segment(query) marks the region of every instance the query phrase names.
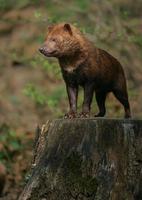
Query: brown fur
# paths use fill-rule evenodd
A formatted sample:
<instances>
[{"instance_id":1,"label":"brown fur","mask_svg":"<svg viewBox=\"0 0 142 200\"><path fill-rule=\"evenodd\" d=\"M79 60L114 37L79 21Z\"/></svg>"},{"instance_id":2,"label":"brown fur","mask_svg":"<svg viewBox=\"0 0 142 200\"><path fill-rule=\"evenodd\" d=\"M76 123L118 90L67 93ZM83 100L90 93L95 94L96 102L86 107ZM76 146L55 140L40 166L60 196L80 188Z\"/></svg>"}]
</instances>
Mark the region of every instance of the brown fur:
<instances>
[{"instance_id":1,"label":"brown fur","mask_svg":"<svg viewBox=\"0 0 142 200\"><path fill-rule=\"evenodd\" d=\"M70 106L70 112L65 116L71 118L76 116L77 108L77 103L78 87L82 86L84 90L84 99L81 116L86 117L89 115L92 99L95 90L97 103L99 108L99 113L95 116L104 116L106 111L105 106L105 100L108 93L112 92L121 103L124 107L125 113L125 117L130 117L130 109L129 105L127 92L125 75L121 65L115 58L105 51L100 49L96 47L75 27L69 24L65 24L61 24L55 25L49 28L46 40L44 46L40 48L40 52L47 56L57 57L59 61L64 80L65 80Z\"/></svg>"}]
</instances>

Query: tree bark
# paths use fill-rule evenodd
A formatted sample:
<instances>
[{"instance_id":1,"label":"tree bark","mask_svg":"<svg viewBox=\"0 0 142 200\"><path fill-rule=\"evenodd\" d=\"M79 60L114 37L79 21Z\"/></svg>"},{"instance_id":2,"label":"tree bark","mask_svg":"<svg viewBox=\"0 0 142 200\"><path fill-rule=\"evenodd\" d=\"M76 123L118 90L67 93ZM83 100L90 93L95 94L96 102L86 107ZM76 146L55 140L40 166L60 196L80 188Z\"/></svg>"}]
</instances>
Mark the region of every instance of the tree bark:
<instances>
[{"instance_id":1,"label":"tree bark","mask_svg":"<svg viewBox=\"0 0 142 200\"><path fill-rule=\"evenodd\" d=\"M23 192L19 198L19 200L142 200L142 120L135 120L101 119L83 119L65 120L61 119L52 121L42 126L42 129L37 131L37 135L35 145L34 156L30 178Z\"/></svg>"}]
</instances>

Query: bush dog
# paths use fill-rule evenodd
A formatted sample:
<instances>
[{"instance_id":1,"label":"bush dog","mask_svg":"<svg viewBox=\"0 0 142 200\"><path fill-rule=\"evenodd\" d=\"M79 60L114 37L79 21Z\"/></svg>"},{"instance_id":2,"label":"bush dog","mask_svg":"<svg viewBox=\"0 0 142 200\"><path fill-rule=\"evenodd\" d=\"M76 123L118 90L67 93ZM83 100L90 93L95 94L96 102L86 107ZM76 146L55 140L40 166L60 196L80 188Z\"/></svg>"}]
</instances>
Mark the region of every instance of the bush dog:
<instances>
[{"instance_id":1,"label":"bush dog","mask_svg":"<svg viewBox=\"0 0 142 200\"><path fill-rule=\"evenodd\" d=\"M72 25L67 23L61 23L49 27L45 43L39 50L43 54L48 57L54 57L58 58L62 73L66 86L69 102L70 107L70 111L65 115L65 118L73 118L77 116L77 102L78 90L79 86L83 87L84 93L84 99L82 107L82 111L80 114L81 117L87 117L89 116L93 94L95 91L96 99L99 108L99 112L95 117L103 117L106 112L105 103L106 97L109 92L112 92L114 95L120 102L123 105L125 113L125 118L129 118L131 116L126 84L126 81L123 69L121 65L118 60L111 55L105 51L94 46L93 43L86 38L83 33L80 32L79 29Z\"/></svg>"}]
</instances>

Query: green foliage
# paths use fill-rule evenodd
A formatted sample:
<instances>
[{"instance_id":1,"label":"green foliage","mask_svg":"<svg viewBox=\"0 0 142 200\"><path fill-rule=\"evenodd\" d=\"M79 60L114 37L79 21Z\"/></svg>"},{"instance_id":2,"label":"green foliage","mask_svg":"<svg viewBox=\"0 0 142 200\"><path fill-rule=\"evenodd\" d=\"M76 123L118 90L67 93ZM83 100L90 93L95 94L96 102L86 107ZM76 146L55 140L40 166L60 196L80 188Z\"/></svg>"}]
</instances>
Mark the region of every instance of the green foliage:
<instances>
[{"instance_id":1,"label":"green foliage","mask_svg":"<svg viewBox=\"0 0 142 200\"><path fill-rule=\"evenodd\" d=\"M44 35L39 35L36 39L37 42L41 45L43 43L44 39Z\"/></svg>"},{"instance_id":2,"label":"green foliage","mask_svg":"<svg viewBox=\"0 0 142 200\"><path fill-rule=\"evenodd\" d=\"M48 95L48 105L51 106L58 106L62 99L64 99L66 97L66 93L65 88L64 86L59 86L52 92L51 93L49 97Z\"/></svg>"},{"instance_id":3,"label":"green foliage","mask_svg":"<svg viewBox=\"0 0 142 200\"><path fill-rule=\"evenodd\" d=\"M0 0L0 10L6 10L10 9L13 5L13 3L17 2L16 1L10 0Z\"/></svg>"},{"instance_id":4,"label":"green foliage","mask_svg":"<svg viewBox=\"0 0 142 200\"><path fill-rule=\"evenodd\" d=\"M22 146L21 141L17 136L16 132L10 128L7 124L2 124L0 128L0 143L1 147L0 154L0 161L2 161L6 160L11 161L13 156L14 156L14 154L22 149Z\"/></svg>"},{"instance_id":5,"label":"green foliage","mask_svg":"<svg viewBox=\"0 0 142 200\"><path fill-rule=\"evenodd\" d=\"M141 34L137 34L135 33L129 36L128 37L128 42L134 44L140 49L140 53L142 53L142 35Z\"/></svg>"},{"instance_id":6,"label":"green foliage","mask_svg":"<svg viewBox=\"0 0 142 200\"><path fill-rule=\"evenodd\" d=\"M127 20L130 16L131 15L130 10L122 7L122 9L120 6L120 16L122 19Z\"/></svg>"},{"instance_id":7,"label":"green foliage","mask_svg":"<svg viewBox=\"0 0 142 200\"><path fill-rule=\"evenodd\" d=\"M27 84L23 91L24 94L32 99L37 105L42 105L40 106L45 105L47 104L47 98L40 90L35 87L35 85L30 83L31 84Z\"/></svg>"},{"instance_id":8,"label":"green foliage","mask_svg":"<svg viewBox=\"0 0 142 200\"><path fill-rule=\"evenodd\" d=\"M20 8L24 7L28 5L39 5L40 2L37 0L21 0L23 1L15 0L0 0L0 10L4 11L14 8Z\"/></svg>"},{"instance_id":9,"label":"green foliage","mask_svg":"<svg viewBox=\"0 0 142 200\"><path fill-rule=\"evenodd\" d=\"M41 20L42 15L40 11L39 10L35 10L34 17L35 15L35 18L39 19L40 18Z\"/></svg>"},{"instance_id":10,"label":"green foliage","mask_svg":"<svg viewBox=\"0 0 142 200\"><path fill-rule=\"evenodd\" d=\"M81 0L77 0L73 2L76 4L76 7L80 8L80 11L86 12L86 11L88 8L90 4L90 0L85 1L87 0L83 0L79 1Z\"/></svg>"},{"instance_id":11,"label":"green foliage","mask_svg":"<svg viewBox=\"0 0 142 200\"><path fill-rule=\"evenodd\" d=\"M43 78L46 79L50 79L53 83L54 86L56 83L56 88L50 89L50 88L49 84L46 89L43 89L43 87L40 87L36 84L38 83L29 83L25 86L23 91L24 95L28 96L36 106L36 108L41 107L44 109L46 109L50 110L51 113L54 113L54 116L61 116L62 110L61 104L64 100L66 96L65 88L65 84L57 85L56 81L60 83L62 79L61 75L61 71L59 65L55 59L47 59L41 55L37 55L35 58L30 61L30 66L31 66L36 69L40 67L43 73Z\"/></svg>"},{"instance_id":12,"label":"green foliage","mask_svg":"<svg viewBox=\"0 0 142 200\"><path fill-rule=\"evenodd\" d=\"M44 92L46 93L42 92L38 87L31 83L26 85L23 91L25 95L31 98L38 108L38 106L45 106L46 106L46 105L50 107L48 108L56 109L56 107L60 102L63 97L65 97L65 92L64 87L60 87L60 86L56 89L53 91L49 93L50 92Z\"/></svg>"},{"instance_id":13,"label":"green foliage","mask_svg":"<svg viewBox=\"0 0 142 200\"><path fill-rule=\"evenodd\" d=\"M61 80L61 74L60 70L59 65L55 59L52 60L48 59L47 59L41 55L38 55L34 58L36 59L32 59L30 62L30 65L35 68L37 68L41 67L41 68L44 72L45 73L51 78L53 78L57 80Z\"/></svg>"},{"instance_id":14,"label":"green foliage","mask_svg":"<svg viewBox=\"0 0 142 200\"><path fill-rule=\"evenodd\" d=\"M133 36L132 39L133 42L140 47L142 47L142 35L135 35L137 36Z\"/></svg>"}]
</instances>

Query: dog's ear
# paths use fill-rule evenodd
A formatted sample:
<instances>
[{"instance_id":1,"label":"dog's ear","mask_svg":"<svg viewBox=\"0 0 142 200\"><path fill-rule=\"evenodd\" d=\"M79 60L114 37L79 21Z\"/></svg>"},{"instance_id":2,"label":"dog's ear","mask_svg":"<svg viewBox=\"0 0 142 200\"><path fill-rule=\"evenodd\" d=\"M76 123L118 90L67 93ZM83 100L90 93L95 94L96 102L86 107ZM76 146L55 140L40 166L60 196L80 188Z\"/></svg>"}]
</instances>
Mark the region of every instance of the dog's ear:
<instances>
[{"instance_id":1,"label":"dog's ear","mask_svg":"<svg viewBox=\"0 0 142 200\"><path fill-rule=\"evenodd\" d=\"M67 31L71 36L73 34L72 31L70 24L66 24L68 23L64 24L64 30Z\"/></svg>"}]
</instances>

